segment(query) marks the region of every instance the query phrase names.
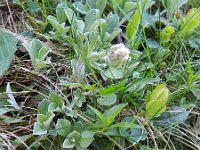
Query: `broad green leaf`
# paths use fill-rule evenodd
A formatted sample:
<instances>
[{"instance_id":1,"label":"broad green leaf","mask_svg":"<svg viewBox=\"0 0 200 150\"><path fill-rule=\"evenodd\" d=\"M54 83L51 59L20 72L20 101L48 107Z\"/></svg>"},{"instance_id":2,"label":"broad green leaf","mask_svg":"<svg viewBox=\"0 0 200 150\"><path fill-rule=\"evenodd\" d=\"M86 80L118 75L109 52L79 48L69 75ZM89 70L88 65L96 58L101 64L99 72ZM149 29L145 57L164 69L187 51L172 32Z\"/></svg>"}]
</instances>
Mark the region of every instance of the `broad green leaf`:
<instances>
[{"instance_id":1,"label":"broad green leaf","mask_svg":"<svg viewBox=\"0 0 200 150\"><path fill-rule=\"evenodd\" d=\"M44 61L47 55L51 50L49 48L43 47L39 50L37 58L42 61Z\"/></svg>"},{"instance_id":2,"label":"broad green leaf","mask_svg":"<svg viewBox=\"0 0 200 150\"><path fill-rule=\"evenodd\" d=\"M81 146L82 148L86 148L91 144L94 139L94 137L93 139L94 133L90 131L86 130L81 133L81 138L78 142Z\"/></svg>"},{"instance_id":3,"label":"broad green leaf","mask_svg":"<svg viewBox=\"0 0 200 150\"><path fill-rule=\"evenodd\" d=\"M64 9L68 8L67 7L66 3L62 2L58 4L56 8L56 16L59 22L60 23L64 23L65 22L67 17L66 16Z\"/></svg>"},{"instance_id":4,"label":"broad green leaf","mask_svg":"<svg viewBox=\"0 0 200 150\"><path fill-rule=\"evenodd\" d=\"M115 118L121 111L126 105L127 107L127 104L118 104L120 105L116 105L109 109L105 111L103 115L106 117L106 124L105 122L106 126L108 126L113 122Z\"/></svg>"},{"instance_id":5,"label":"broad green leaf","mask_svg":"<svg viewBox=\"0 0 200 150\"><path fill-rule=\"evenodd\" d=\"M135 37L140 23L142 12L141 13L141 8L140 3L138 3L138 7L136 11L129 22L127 27L126 30L126 34L129 40L133 40Z\"/></svg>"},{"instance_id":6,"label":"broad green leaf","mask_svg":"<svg viewBox=\"0 0 200 150\"><path fill-rule=\"evenodd\" d=\"M8 33L6 33L0 30L0 76L4 76L3 75L7 69L8 69L13 57L15 52L17 49L17 47L16 46L17 42L15 37Z\"/></svg>"},{"instance_id":7,"label":"broad green leaf","mask_svg":"<svg viewBox=\"0 0 200 150\"><path fill-rule=\"evenodd\" d=\"M13 107L18 110L21 110L21 108L17 103L13 95L11 90L10 83L7 83L6 90L7 95L9 99L7 100L11 105Z\"/></svg>"},{"instance_id":8,"label":"broad green leaf","mask_svg":"<svg viewBox=\"0 0 200 150\"><path fill-rule=\"evenodd\" d=\"M73 132L69 134L67 138L64 140L63 144L63 148L69 148L67 149L72 148L76 145L76 147L78 143L79 145L78 141L79 142L81 138L81 134L78 132L77 131L73 131Z\"/></svg>"},{"instance_id":9,"label":"broad green leaf","mask_svg":"<svg viewBox=\"0 0 200 150\"><path fill-rule=\"evenodd\" d=\"M129 135L127 136L127 140L132 143L134 144L139 142L140 141L144 141L147 137L148 133L147 133L141 128L131 128L129 132Z\"/></svg>"},{"instance_id":10,"label":"broad green leaf","mask_svg":"<svg viewBox=\"0 0 200 150\"><path fill-rule=\"evenodd\" d=\"M155 65L151 63L149 63L143 62L145 63L140 63L139 66L134 70L140 72L148 69L153 67Z\"/></svg>"},{"instance_id":11,"label":"broad green leaf","mask_svg":"<svg viewBox=\"0 0 200 150\"><path fill-rule=\"evenodd\" d=\"M189 9L191 10L187 13L184 23L181 24L181 34L183 34L183 35L191 33L193 30L200 26L200 10L196 8L191 8L193 9Z\"/></svg>"},{"instance_id":12,"label":"broad green leaf","mask_svg":"<svg viewBox=\"0 0 200 150\"><path fill-rule=\"evenodd\" d=\"M87 106L102 120L100 121L105 121L105 117L100 111L95 108L91 106Z\"/></svg>"},{"instance_id":13,"label":"broad green leaf","mask_svg":"<svg viewBox=\"0 0 200 150\"><path fill-rule=\"evenodd\" d=\"M82 107L82 104L86 101L86 97L85 96L80 89L77 89L77 90L74 95L73 101L71 103L69 107L72 109L74 105L79 106L77 107Z\"/></svg>"},{"instance_id":14,"label":"broad green leaf","mask_svg":"<svg viewBox=\"0 0 200 150\"><path fill-rule=\"evenodd\" d=\"M113 79L119 79L123 78L124 74L124 70L120 68L117 68L111 67L104 72L105 77ZM120 61L119 63L121 63Z\"/></svg>"},{"instance_id":15,"label":"broad green leaf","mask_svg":"<svg viewBox=\"0 0 200 150\"><path fill-rule=\"evenodd\" d=\"M133 91L137 90L140 86L146 86L147 84L151 84L155 82L159 82L160 80L160 78L145 78L147 79L143 78L145 79L141 79L129 84L129 85L126 86L128 87L130 87L126 90L130 92Z\"/></svg>"},{"instance_id":16,"label":"broad green leaf","mask_svg":"<svg viewBox=\"0 0 200 150\"><path fill-rule=\"evenodd\" d=\"M75 146L75 143L74 143L68 138L67 137L64 141L62 147L63 145L63 148L71 149L72 148Z\"/></svg>"},{"instance_id":17,"label":"broad green leaf","mask_svg":"<svg viewBox=\"0 0 200 150\"><path fill-rule=\"evenodd\" d=\"M119 30L114 31L111 33L106 41L109 42L113 41L115 38L116 37L117 37L122 30L121 29L117 29ZM106 33L107 33L107 32L106 31Z\"/></svg>"},{"instance_id":18,"label":"broad green leaf","mask_svg":"<svg viewBox=\"0 0 200 150\"><path fill-rule=\"evenodd\" d=\"M150 96L150 101L162 101L166 102L169 94L169 90L168 89L165 85L161 84L157 86L152 92ZM148 104L148 101L147 102Z\"/></svg>"},{"instance_id":19,"label":"broad green leaf","mask_svg":"<svg viewBox=\"0 0 200 150\"><path fill-rule=\"evenodd\" d=\"M98 92L102 95L107 95L112 94L120 90L122 90L126 87L123 86L127 83L127 80L125 80L117 84L104 88L99 90Z\"/></svg>"},{"instance_id":20,"label":"broad green leaf","mask_svg":"<svg viewBox=\"0 0 200 150\"><path fill-rule=\"evenodd\" d=\"M96 8L100 10L100 14L102 14L104 10L104 9L106 6L106 0L96 0Z\"/></svg>"},{"instance_id":21,"label":"broad green leaf","mask_svg":"<svg viewBox=\"0 0 200 150\"><path fill-rule=\"evenodd\" d=\"M79 33L84 33L85 23L81 20L76 20L77 22L77 31L81 32Z\"/></svg>"},{"instance_id":22,"label":"broad green leaf","mask_svg":"<svg viewBox=\"0 0 200 150\"><path fill-rule=\"evenodd\" d=\"M49 101L53 103L53 105L54 103L56 107L61 108L62 108L63 104L63 100L61 96L53 92L51 92L49 96Z\"/></svg>"},{"instance_id":23,"label":"broad green leaf","mask_svg":"<svg viewBox=\"0 0 200 150\"><path fill-rule=\"evenodd\" d=\"M117 100L117 98L116 94L109 94L111 95L106 95L98 99L97 98L97 103L101 105L107 106L115 104Z\"/></svg>"},{"instance_id":24,"label":"broad green leaf","mask_svg":"<svg viewBox=\"0 0 200 150\"><path fill-rule=\"evenodd\" d=\"M193 94L196 98L200 100L200 88L194 88L191 90Z\"/></svg>"},{"instance_id":25,"label":"broad green leaf","mask_svg":"<svg viewBox=\"0 0 200 150\"><path fill-rule=\"evenodd\" d=\"M70 121L69 121L65 119L58 119L56 124L55 127L57 131L58 134L62 136L66 136L65 137L70 133L71 129L71 125Z\"/></svg>"},{"instance_id":26,"label":"broad green leaf","mask_svg":"<svg viewBox=\"0 0 200 150\"><path fill-rule=\"evenodd\" d=\"M95 9L96 7L96 1L92 0L86 0L87 6L88 4L91 9Z\"/></svg>"},{"instance_id":27,"label":"broad green leaf","mask_svg":"<svg viewBox=\"0 0 200 150\"><path fill-rule=\"evenodd\" d=\"M39 51L42 47L42 45L41 41L35 38L34 38L31 43L31 49L27 49L27 50L29 53L30 57L35 59L39 57L38 56Z\"/></svg>"},{"instance_id":28,"label":"broad green leaf","mask_svg":"<svg viewBox=\"0 0 200 150\"><path fill-rule=\"evenodd\" d=\"M44 99L44 100L40 102L38 106L38 110L39 114L44 114L45 116L48 111L48 107L50 103L48 100Z\"/></svg>"},{"instance_id":29,"label":"broad green leaf","mask_svg":"<svg viewBox=\"0 0 200 150\"><path fill-rule=\"evenodd\" d=\"M99 11L98 9L92 9L88 11L85 17L85 27L84 32L86 32L90 31L90 26L98 19Z\"/></svg>"},{"instance_id":30,"label":"broad green leaf","mask_svg":"<svg viewBox=\"0 0 200 150\"><path fill-rule=\"evenodd\" d=\"M151 101L147 103L146 106L146 115L149 119L150 118L154 117L160 114L166 110L165 102L163 101Z\"/></svg>"},{"instance_id":31,"label":"broad green leaf","mask_svg":"<svg viewBox=\"0 0 200 150\"><path fill-rule=\"evenodd\" d=\"M41 114L37 114L37 122L42 125L46 127L50 127L49 126L55 115L53 112L49 112L45 115Z\"/></svg>"},{"instance_id":32,"label":"broad green leaf","mask_svg":"<svg viewBox=\"0 0 200 150\"><path fill-rule=\"evenodd\" d=\"M173 125L179 124L186 120L189 114L188 110L187 112L184 108L181 109L177 111L177 110L172 111L168 111L163 113L158 117L154 117L152 121L153 121L154 125L160 126L163 127L169 127Z\"/></svg>"},{"instance_id":33,"label":"broad green leaf","mask_svg":"<svg viewBox=\"0 0 200 150\"><path fill-rule=\"evenodd\" d=\"M150 119L155 116L159 115L166 110L166 105L169 93L169 91L167 87L166 87L162 84L161 84L157 86L152 92L147 95L146 102L146 116Z\"/></svg>"},{"instance_id":34,"label":"broad green leaf","mask_svg":"<svg viewBox=\"0 0 200 150\"><path fill-rule=\"evenodd\" d=\"M68 30L69 29L65 27L65 23L60 24L56 18L52 16L48 16L47 19L52 26L56 31L57 32L61 34L65 34Z\"/></svg>"},{"instance_id":35,"label":"broad green leaf","mask_svg":"<svg viewBox=\"0 0 200 150\"><path fill-rule=\"evenodd\" d=\"M119 29L119 19L118 15L114 14L113 14L109 16L108 16L106 20L107 24L106 32L110 33L110 34L116 30L117 29Z\"/></svg>"},{"instance_id":36,"label":"broad green leaf","mask_svg":"<svg viewBox=\"0 0 200 150\"><path fill-rule=\"evenodd\" d=\"M125 122L130 125L126 127L126 126L119 128L119 133L121 137L123 137L129 141L129 142L134 144L134 143L145 140L146 139L148 134L145 131L142 127L137 124L132 123L133 120L135 119L131 116L127 117L126 117L122 120L125 124ZM135 120L135 123L137 123L137 120ZM131 123L132 124L132 128L131 125Z\"/></svg>"},{"instance_id":37,"label":"broad green leaf","mask_svg":"<svg viewBox=\"0 0 200 150\"><path fill-rule=\"evenodd\" d=\"M34 125L33 130L33 135L42 135L47 133L47 130L45 126L44 128L44 126L39 124L39 123L36 122Z\"/></svg>"},{"instance_id":38,"label":"broad green leaf","mask_svg":"<svg viewBox=\"0 0 200 150\"><path fill-rule=\"evenodd\" d=\"M76 17L74 11L70 8L66 8L65 11L67 18L71 26L73 22L73 19L74 21Z\"/></svg>"},{"instance_id":39,"label":"broad green leaf","mask_svg":"<svg viewBox=\"0 0 200 150\"><path fill-rule=\"evenodd\" d=\"M97 30L100 25L105 23L107 21L104 19L97 19L91 24L90 25L87 30L89 32L93 32Z\"/></svg>"}]
</instances>

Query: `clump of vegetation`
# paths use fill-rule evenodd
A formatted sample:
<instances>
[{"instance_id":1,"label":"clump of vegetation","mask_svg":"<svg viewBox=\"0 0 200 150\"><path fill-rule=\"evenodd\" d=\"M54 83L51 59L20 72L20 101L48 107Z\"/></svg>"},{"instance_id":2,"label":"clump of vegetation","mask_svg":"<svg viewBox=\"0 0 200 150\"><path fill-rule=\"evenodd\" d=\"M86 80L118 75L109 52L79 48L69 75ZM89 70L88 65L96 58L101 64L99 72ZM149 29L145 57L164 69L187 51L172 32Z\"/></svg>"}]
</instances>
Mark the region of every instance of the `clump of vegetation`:
<instances>
[{"instance_id":1,"label":"clump of vegetation","mask_svg":"<svg viewBox=\"0 0 200 150\"><path fill-rule=\"evenodd\" d=\"M200 97L200 50L200 36L199 32L200 26L200 6L195 1L181 0L101 0L68 1L60 0L39 1L35 0L26 1L20 0L0 2L0 9L5 10L2 15L0 34L0 149L45 149L74 149L81 150L88 149L103 150L118 149L122 150L135 149L143 150L166 149L200 149L199 137L200 131L199 103ZM23 13L23 17L18 16Z\"/></svg>"}]
</instances>

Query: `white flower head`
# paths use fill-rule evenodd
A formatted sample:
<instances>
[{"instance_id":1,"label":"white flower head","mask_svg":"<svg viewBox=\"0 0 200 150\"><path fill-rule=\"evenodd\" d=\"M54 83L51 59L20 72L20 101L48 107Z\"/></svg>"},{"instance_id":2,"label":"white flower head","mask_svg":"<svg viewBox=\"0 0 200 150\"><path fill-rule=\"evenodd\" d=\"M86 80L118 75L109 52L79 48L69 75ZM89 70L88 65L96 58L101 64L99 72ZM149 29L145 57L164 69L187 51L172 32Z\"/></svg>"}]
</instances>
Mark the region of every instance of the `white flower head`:
<instances>
[{"instance_id":1,"label":"white flower head","mask_svg":"<svg viewBox=\"0 0 200 150\"><path fill-rule=\"evenodd\" d=\"M122 65L126 64L129 59L129 55L130 51L128 48L126 48L124 44L120 43L121 44L116 44L111 46L111 49L108 54L108 61L109 65L113 67L118 68L122 67Z\"/></svg>"}]
</instances>

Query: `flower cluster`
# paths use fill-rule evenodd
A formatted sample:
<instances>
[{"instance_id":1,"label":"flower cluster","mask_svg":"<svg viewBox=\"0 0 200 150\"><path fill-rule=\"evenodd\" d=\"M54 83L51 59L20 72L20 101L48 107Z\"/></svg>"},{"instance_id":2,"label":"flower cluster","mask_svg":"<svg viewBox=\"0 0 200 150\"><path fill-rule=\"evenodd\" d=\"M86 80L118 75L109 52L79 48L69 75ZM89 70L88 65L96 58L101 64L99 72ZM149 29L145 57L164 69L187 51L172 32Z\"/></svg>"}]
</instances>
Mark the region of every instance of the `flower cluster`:
<instances>
[{"instance_id":1,"label":"flower cluster","mask_svg":"<svg viewBox=\"0 0 200 150\"><path fill-rule=\"evenodd\" d=\"M108 61L109 65L115 68L121 68L122 66L122 65L126 64L129 59L129 54L130 52L128 48L126 48L124 44L120 43L121 44L118 44L111 46L111 49L108 54Z\"/></svg>"}]
</instances>

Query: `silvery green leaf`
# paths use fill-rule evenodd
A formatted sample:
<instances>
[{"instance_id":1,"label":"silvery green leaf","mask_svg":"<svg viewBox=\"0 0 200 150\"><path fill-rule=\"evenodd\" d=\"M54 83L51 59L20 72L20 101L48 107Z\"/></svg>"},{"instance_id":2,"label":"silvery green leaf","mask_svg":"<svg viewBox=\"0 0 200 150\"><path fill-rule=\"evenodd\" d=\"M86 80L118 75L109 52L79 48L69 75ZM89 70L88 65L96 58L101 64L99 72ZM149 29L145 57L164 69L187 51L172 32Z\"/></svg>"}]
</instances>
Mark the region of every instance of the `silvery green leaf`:
<instances>
[{"instance_id":1,"label":"silvery green leaf","mask_svg":"<svg viewBox=\"0 0 200 150\"><path fill-rule=\"evenodd\" d=\"M11 62L14 54L17 49L16 45L17 43L16 38L10 34L8 33L6 33L0 30L0 76L2 76L7 69L8 69Z\"/></svg>"},{"instance_id":2,"label":"silvery green leaf","mask_svg":"<svg viewBox=\"0 0 200 150\"><path fill-rule=\"evenodd\" d=\"M61 25L56 18L52 16L48 16L47 19L49 22L53 27L56 31L57 33L61 34L65 34L69 29L65 27L65 23L61 23Z\"/></svg>"},{"instance_id":3,"label":"silvery green leaf","mask_svg":"<svg viewBox=\"0 0 200 150\"><path fill-rule=\"evenodd\" d=\"M104 19L99 19L95 20L92 24L89 25L91 26L89 26L87 31L92 32L92 31L96 31L98 27L102 24L106 22L106 20Z\"/></svg>"},{"instance_id":4,"label":"silvery green leaf","mask_svg":"<svg viewBox=\"0 0 200 150\"><path fill-rule=\"evenodd\" d=\"M70 117L75 118L79 117L78 116L78 111L74 110L70 110L72 111L66 111L65 114ZM69 109L70 109L70 108L69 107Z\"/></svg>"},{"instance_id":5,"label":"silvery green leaf","mask_svg":"<svg viewBox=\"0 0 200 150\"><path fill-rule=\"evenodd\" d=\"M83 81L84 77L85 69L84 63L81 59L77 60L73 59L71 62L72 66L72 80L75 82L79 82L79 83Z\"/></svg>"},{"instance_id":6,"label":"silvery green leaf","mask_svg":"<svg viewBox=\"0 0 200 150\"><path fill-rule=\"evenodd\" d=\"M89 58L90 62L94 62L98 60L102 59L106 56L107 52L105 51L101 51L99 52L91 52L89 56Z\"/></svg>"},{"instance_id":7,"label":"silvery green leaf","mask_svg":"<svg viewBox=\"0 0 200 150\"><path fill-rule=\"evenodd\" d=\"M79 33L84 33L85 23L81 20L76 20L77 22L77 31L81 32Z\"/></svg>"},{"instance_id":8,"label":"silvery green leaf","mask_svg":"<svg viewBox=\"0 0 200 150\"><path fill-rule=\"evenodd\" d=\"M85 96L79 88L75 93L74 95L74 99L73 100L78 107L82 107L82 102L83 104L86 100L86 97Z\"/></svg>"},{"instance_id":9,"label":"silvery green leaf","mask_svg":"<svg viewBox=\"0 0 200 150\"><path fill-rule=\"evenodd\" d=\"M111 35L107 32L106 31L103 38L103 42L105 42L109 41L109 39Z\"/></svg>"},{"instance_id":10,"label":"silvery green leaf","mask_svg":"<svg viewBox=\"0 0 200 150\"><path fill-rule=\"evenodd\" d=\"M137 8L137 3L133 2L128 2L130 1L126 2L125 3L123 9L127 14L129 12L132 11Z\"/></svg>"},{"instance_id":11,"label":"silvery green leaf","mask_svg":"<svg viewBox=\"0 0 200 150\"><path fill-rule=\"evenodd\" d=\"M85 27L84 32L86 32L90 31L90 28L91 24L92 24L98 19L99 11L98 9L92 9L88 11L85 17Z\"/></svg>"},{"instance_id":12,"label":"silvery green leaf","mask_svg":"<svg viewBox=\"0 0 200 150\"><path fill-rule=\"evenodd\" d=\"M47 114L46 115L42 114L37 114L37 122L42 125L46 127L50 127L49 126L55 115L53 112L47 112Z\"/></svg>"},{"instance_id":13,"label":"silvery green leaf","mask_svg":"<svg viewBox=\"0 0 200 150\"><path fill-rule=\"evenodd\" d=\"M72 141L71 142L69 138L66 138L64 141L62 147L63 145L63 148L71 149L72 148L75 146L75 142L74 144Z\"/></svg>"},{"instance_id":14,"label":"silvery green leaf","mask_svg":"<svg viewBox=\"0 0 200 150\"><path fill-rule=\"evenodd\" d=\"M66 8L65 11L65 13L70 24L72 24L73 20L75 20L76 17L74 11L70 8Z\"/></svg>"},{"instance_id":15,"label":"silvery green leaf","mask_svg":"<svg viewBox=\"0 0 200 150\"><path fill-rule=\"evenodd\" d=\"M124 72L122 71L125 71L120 68L113 68L111 67L105 71L104 74L107 78L115 79L119 79L123 78L124 74Z\"/></svg>"},{"instance_id":16,"label":"silvery green leaf","mask_svg":"<svg viewBox=\"0 0 200 150\"><path fill-rule=\"evenodd\" d=\"M96 1L92 0L86 0L86 4L90 6L89 7L92 9L95 9L96 7Z\"/></svg>"},{"instance_id":17,"label":"silvery green leaf","mask_svg":"<svg viewBox=\"0 0 200 150\"><path fill-rule=\"evenodd\" d=\"M89 37L90 47L89 45L90 50L89 48L89 54L95 49L98 38L98 36L99 34L94 32L90 32Z\"/></svg>"},{"instance_id":18,"label":"silvery green leaf","mask_svg":"<svg viewBox=\"0 0 200 150\"><path fill-rule=\"evenodd\" d=\"M9 99L7 100L11 105L13 107L18 110L21 110L21 108L17 103L13 95L11 90L10 83L7 83L6 90L7 95Z\"/></svg>"},{"instance_id":19,"label":"silvery green leaf","mask_svg":"<svg viewBox=\"0 0 200 150\"><path fill-rule=\"evenodd\" d=\"M45 99L39 103L38 108L38 112L41 114L47 115L46 114L48 111L48 107L50 103L47 99Z\"/></svg>"},{"instance_id":20,"label":"silvery green leaf","mask_svg":"<svg viewBox=\"0 0 200 150\"><path fill-rule=\"evenodd\" d=\"M196 98L200 100L200 88L194 88L191 90L193 94Z\"/></svg>"},{"instance_id":21,"label":"silvery green leaf","mask_svg":"<svg viewBox=\"0 0 200 150\"><path fill-rule=\"evenodd\" d=\"M120 28L119 30L113 31L110 35L107 42L110 42L114 40L114 38L118 36L122 30Z\"/></svg>"},{"instance_id":22,"label":"silvery green leaf","mask_svg":"<svg viewBox=\"0 0 200 150\"><path fill-rule=\"evenodd\" d=\"M102 14L106 6L106 0L96 0L96 8L100 10L100 14Z\"/></svg>"},{"instance_id":23,"label":"silvery green leaf","mask_svg":"<svg viewBox=\"0 0 200 150\"><path fill-rule=\"evenodd\" d=\"M159 116L158 117L154 117L153 120L154 125L160 126L163 127L169 127L173 125L179 124L186 120L189 114L188 110L187 112L183 107L182 109L184 110L181 110L181 109L177 111L178 110L172 111L167 111L163 113Z\"/></svg>"},{"instance_id":24,"label":"silvery green leaf","mask_svg":"<svg viewBox=\"0 0 200 150\"><path fill-rule=\"evenodd\" d=\"M44 61L38 60L40 59L35 59L35 63L34 67L35 71L39 71L44 68L46 67L46 62Z\"/></svg>"},{"instance_id":25,"label":"silvery green leaf","mask_svg":"<svg viewBox=\"0 0 200 150\"><path fill-rule=\"evenodd\" d=\"M112 14L108 16L106 20L107 24L106 32L108 32L110 34L116 30L119 30L119 19L118 15L114 14L115 15Z\"/></svg>"},{"instance_id":26,"label":"silvery green leaf","mask_svg":"<svg viewBox=\"0 0 200 150\"><path fill-rule=\"evenodd\" d=\"M62 23L66 21L66 15L64 9L68 8L67 7L66 3L62 2L58 4L56 8L56 16L60 24L61 23Z\"/></svg>"},{"instance_id":27,"label":"silvery green leaf","mask_svg":"<svg viewBox=\"0 0 200 150\"><path fill-rule=\"evenodd\" d=\"M94 139L94 137L93 137L95 133L91 131L87 130L83 131L81 134L81 138L78 142L81 146L82 148L86 148L91 144Z\"/></svg>"},{"instance_id":28,"label":"silvery green leaf","mask_svg":"<svg viewBox=\"0 0 200 150\"><path fill-rule=\"evenodd\" d=\"M43 47L39 50L37 58L42 61L44 61L44 60L48 54L51 50L49 48Z\"/></svg>"},{"instance_id":29,"label":"silvery green leaf","mask_svg":"<svg viewBox=\"0 0 200 150\"><path fill-rule=\"evenodd\" d=\"M117 100L117 98L116 94L108 94L110 95L106 95L98 99L97 98L97 103L101 105L108 106L115 104Z\"/></svg>"},{"instance_id":30,"label":"silvery green leaf","mask_svg":"<svg viewBox=\"0 0 200 150\"><path fill-rule=\"evenodd\" d=\"M71 122L69 120L63 119L58 119L56 124L55 127L57 131L58 134L62 136L66 136L70 133L71 129Z\"/></svg>"},{"instance_id":31,"label":"silvery green leaf","mask_svg":"<svg viewBox=\"0 0 200 150\"><path fill-rule=\"evenodd\" d=\"M136 69L136 71L140 71L138 72L146 70L153 67L154 65L151 63L140 63L140 64Z\"/></svg>"},{"instance_id":32,"label":"silvery green leaf","mask_svg":"<svg viewBox=\"0 0 200 150\"><path fill-rule=\"evenodd\" d=\"M47 133L47 130L45 126L44 128L44 126L39 124L39 123L36 122L34 125L33 130L33 135L42 135Z\"/></svg>"},{"instance_id":33,"label":"silvery green leaf","mask_svg":"<svg viewBox=\"0 0 200 150\"><path fill-rule=\"evenodd\" d=\"M78 11L83 14L86 14L88 10L87 8L82 2L78 1L76 2L75 2L72 4L74 8Z\"/></svg>"},{"instance_id":34,"label":"silvery green leaf","mask_svg":"<svg viewBox=\"0 0 200 150\"><path fill-rule=\"evenodd\" d=\"M0 108L0 115L2 115L12 110L13 109L5 108Z\"/></svg>"}]
</instances>

